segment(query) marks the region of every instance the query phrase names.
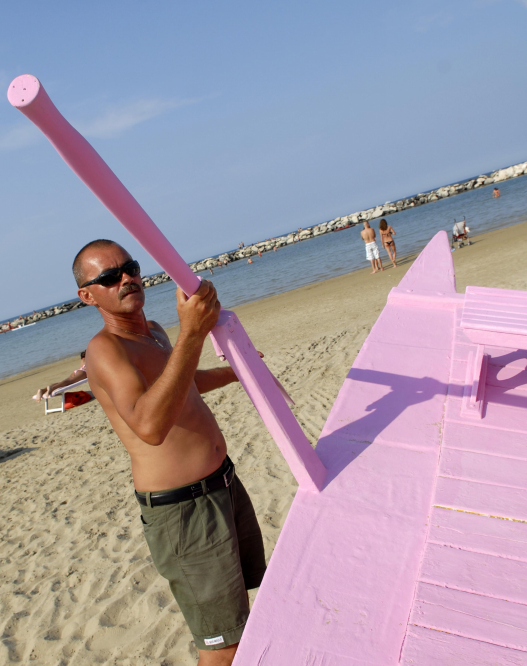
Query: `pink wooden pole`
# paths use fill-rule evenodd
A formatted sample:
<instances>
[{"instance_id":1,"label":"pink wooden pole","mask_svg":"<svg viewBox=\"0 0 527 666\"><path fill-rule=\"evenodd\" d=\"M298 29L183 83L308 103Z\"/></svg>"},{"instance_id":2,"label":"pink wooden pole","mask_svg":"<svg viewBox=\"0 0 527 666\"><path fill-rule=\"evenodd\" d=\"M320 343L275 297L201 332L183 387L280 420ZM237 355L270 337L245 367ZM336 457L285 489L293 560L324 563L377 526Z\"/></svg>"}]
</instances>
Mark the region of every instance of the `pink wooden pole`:
<instances>
[{"instance_id":1,"label":"pink wooden pole","mask_svg":"<svg viewBox=\"0 0 527 666\"><path fill-rule=\"evenodd\" d=\"M57 109L36 77L28 75L23 75L16 78L10 85L8 91L8 100L36 125L46 136L64 160L95 195L126 228L178 285L190 296L199 288L200 281L140 205L85 138L67 122Z\"/></svg>"},{"instance_id":2,"label":"pink wooden pole","mask_svg":"<svg viewBox=\"0 0 527 666\"><path fill-rule=\"evenodd\" d=\"M198 290L200 281L139 204L84 137L67 122L57 109L36 77L29 75L22 75L13 80L8 89L8 100L42 131L66 162L78 176L178 285L189 295ZM226 357L288 463L301 488L317 491L322 488L326 475L326 470L297 422L273 376L259 356L235 314L223 310L218 324L210 334L217 353Z\"/></svg>"}]
</instances>

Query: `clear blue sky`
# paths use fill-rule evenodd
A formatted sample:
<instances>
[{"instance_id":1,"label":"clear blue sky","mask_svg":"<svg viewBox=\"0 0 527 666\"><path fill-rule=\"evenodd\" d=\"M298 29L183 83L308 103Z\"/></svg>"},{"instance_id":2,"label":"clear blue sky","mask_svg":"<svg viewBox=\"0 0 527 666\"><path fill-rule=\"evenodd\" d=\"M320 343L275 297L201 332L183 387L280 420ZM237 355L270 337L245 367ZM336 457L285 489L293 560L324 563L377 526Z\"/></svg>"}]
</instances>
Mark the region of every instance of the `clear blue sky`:
<instances>
[{"instance_id":1,"label":"clear blue sky","mask_svg":"<svg viewBox=\"0 0 527 666\"><path fill-rule=\"evenodd\" d=\"M5 91L13 77L27 72L39 78L62 113L84 133L188 262L255 241L527 159L527 0L303 1L95 0L85 3L57 0L46 3L20 0L3 5L0 29L0 88ZM84 243L101 236L121 241L141 262L145 274L158 270L155 264L74 175L38 131L4 99L0 106L0 257L2 281L0 319L76 296L70 269L73 256Z\"/></svg>"}]
</instances>

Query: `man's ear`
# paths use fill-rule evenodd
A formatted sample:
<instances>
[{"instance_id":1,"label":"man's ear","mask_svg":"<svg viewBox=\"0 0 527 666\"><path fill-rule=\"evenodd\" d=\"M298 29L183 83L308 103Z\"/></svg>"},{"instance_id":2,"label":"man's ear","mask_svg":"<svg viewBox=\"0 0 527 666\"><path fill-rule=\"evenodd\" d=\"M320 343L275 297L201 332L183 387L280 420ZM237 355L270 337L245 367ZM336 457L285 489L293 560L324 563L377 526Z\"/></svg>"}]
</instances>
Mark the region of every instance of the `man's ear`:
<instances>
[{"instance_id":1,"label":"man's ear","mask_svg":"<svg viewBox=\"0 0 527 666\"><path fill-rule=\"evenodd\" d=\"M97 305L97 304L91 293L85 288L80 288L77 292L78 296L82 302L83 302L87 305Z\"/></svg>"}]
</instances>

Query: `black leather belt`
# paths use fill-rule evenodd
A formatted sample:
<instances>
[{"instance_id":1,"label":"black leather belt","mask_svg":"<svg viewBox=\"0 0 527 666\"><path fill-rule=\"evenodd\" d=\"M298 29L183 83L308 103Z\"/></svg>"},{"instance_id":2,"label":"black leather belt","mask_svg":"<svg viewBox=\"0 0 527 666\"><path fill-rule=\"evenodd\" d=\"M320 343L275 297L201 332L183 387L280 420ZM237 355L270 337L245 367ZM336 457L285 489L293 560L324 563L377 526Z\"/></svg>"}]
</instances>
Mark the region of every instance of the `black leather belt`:
<instances>
[{"instance_id":1,"label":"black leather belt","mask_svg":"<svg viewBox=\"0 0 527 666\"><path fill-rule=\"evenodd\" d=\"M156 506L172 504L193 499L205 495L209 493L229 486L233 479L235 470L234 465L231 461L225 473L195 483L190 485L167 492L157 493L151 493L150 498L152 506ZM136 493L136 498L141 505L147 506L147 500L145 496Z\"/></svg>"}]
</instances>

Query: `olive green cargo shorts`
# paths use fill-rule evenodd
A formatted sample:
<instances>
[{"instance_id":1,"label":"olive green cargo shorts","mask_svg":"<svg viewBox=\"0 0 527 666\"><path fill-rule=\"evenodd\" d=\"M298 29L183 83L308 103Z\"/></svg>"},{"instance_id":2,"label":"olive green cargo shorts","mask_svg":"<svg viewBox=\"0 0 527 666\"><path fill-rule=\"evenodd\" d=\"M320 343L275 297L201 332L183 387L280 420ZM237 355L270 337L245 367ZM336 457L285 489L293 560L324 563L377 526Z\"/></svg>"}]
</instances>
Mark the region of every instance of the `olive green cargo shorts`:
<instances>
[{"instance_id":1,"label":"olive green cargo shorts","mask_svg":"<svg viewBox=\"0 0 527 666\"><path fill-rule=\"evenodd\" d=\"M235 474L230 486L190 500L168 505L150 507L141 505L141 517L145 535L156 569L166 579L192 633L197 649L208 650L220 649L239 642L249 615L249 609L246 590L259 587L266 568L262 536L251 501L241 481ZM222 466L206 479L225 473L229 462L227 457Z\"/></svg>"}]
</instances>

